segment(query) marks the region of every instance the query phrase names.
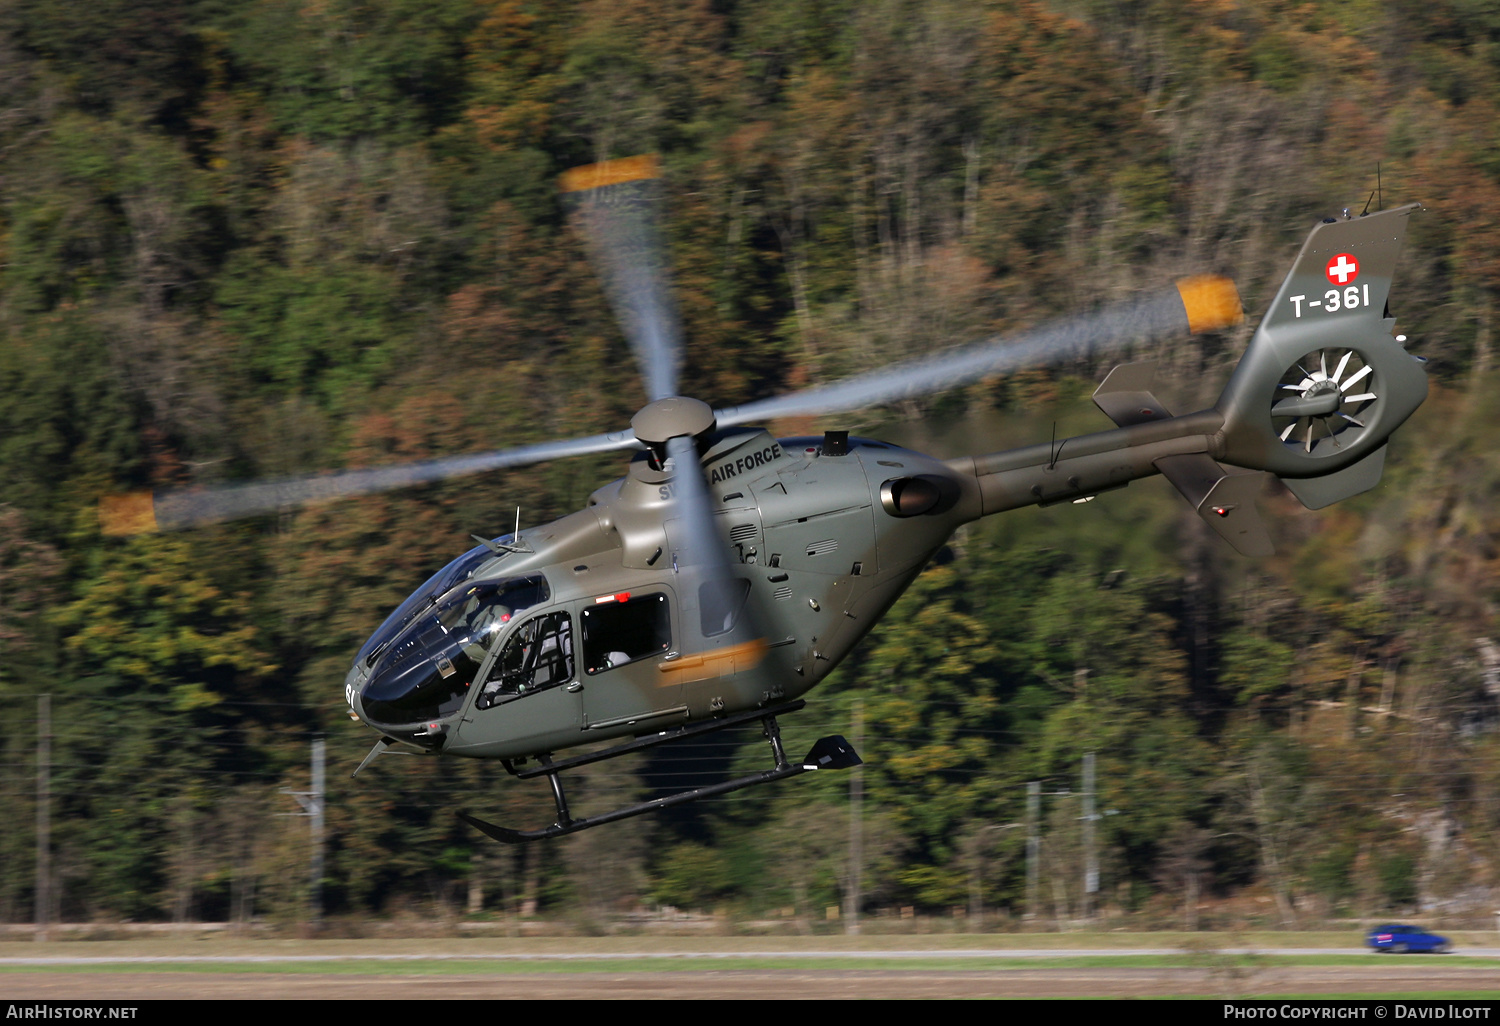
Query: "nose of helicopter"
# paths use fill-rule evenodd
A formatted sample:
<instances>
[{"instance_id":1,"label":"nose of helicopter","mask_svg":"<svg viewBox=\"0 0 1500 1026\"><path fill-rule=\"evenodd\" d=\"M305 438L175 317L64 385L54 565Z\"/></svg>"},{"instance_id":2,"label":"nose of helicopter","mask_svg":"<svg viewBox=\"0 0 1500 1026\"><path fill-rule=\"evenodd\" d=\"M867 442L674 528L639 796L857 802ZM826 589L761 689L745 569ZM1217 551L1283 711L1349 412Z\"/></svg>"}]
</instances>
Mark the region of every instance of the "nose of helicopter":
<instances>
[{"instance_id":1,"label":"nose of helicopter","mask_svg":"<svg viewBox=\"0 0 1500 1026\"><path fill-rule=\"evenodd\" d=\"M425 722L393 722L389 705L382 693L382 681L363 662L356 662L346 676L345 695L351 718L356 719L386 736L425 748L435 750L442 748L450 730L450 716L440 716Z\"/></svg>"},{"instance_id":2,"label":"nose of helicopter","mask_svg":"<svg viewBox=\"0 0 1500 1026\"><path fill-rule=\"evenodd\" d=\"M361 694L364 684L368 678L368 671L359 660L355 662L346 675L345 688L345 696L352 718L356 718L364 722L368 722L364 715L361 698Z\"/></svg>"},{"instance_id":3,"label":"nose of helicopter","mask_svg":"<svg viewBox=\"0 0 1500 1026\"><path fill-rule=\"evenodd\" d=\"M387 729L372 720L366 710L364 693L370 677L369 669L357 661L346 676L345 695L349 708L349 717L385 734L390 733Z\"/></svg>"},{"instance_id":4,"label":"nose of helicopter","mask_svg":"<svg viewBox=\"0 0 1500 1026\"><path fill-rule=\"evenodd\" d=\"M372 669L365 661L356 661L344 679L344 696L350 706L350 716L392 738L432 750L440 750L449 737L458 709L451 698L439 706L430 696L423 697L433 679L444 678L443 670L411 672L381 673L380 663ZM449 660L444 660L450 667L448 677L456 674Z\"/></svg>"}]
</instances>

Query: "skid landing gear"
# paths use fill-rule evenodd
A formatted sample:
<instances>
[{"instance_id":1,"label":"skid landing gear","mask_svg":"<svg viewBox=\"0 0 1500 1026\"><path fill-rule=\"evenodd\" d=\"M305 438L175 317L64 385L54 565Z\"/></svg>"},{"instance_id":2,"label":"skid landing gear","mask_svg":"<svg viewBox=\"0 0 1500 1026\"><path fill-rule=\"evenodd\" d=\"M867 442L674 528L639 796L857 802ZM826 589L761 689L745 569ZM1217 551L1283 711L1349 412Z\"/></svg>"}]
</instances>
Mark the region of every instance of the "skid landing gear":
<instances>
[{"instance_id":1,"label":"skid landing gear","mask_svg":"<svg viewBox=\"0 0 1500 1026\"><path fill-rule=\"evenodd\" d=\"M863 762L845 738L836 734L818 740L801 762L789 762L784 752L776 716L803 708L806 702L798 701L685 727L642 738L593 753L554 762L549 754L539 756L537 766L519 770L509 759L504 763L508 771L520 779L547 776L557 809L557 819L551 826L536 830L515 830L491 824L460 811L459 818L497 841L518 843L574 833L588 828L704 798L770 782L813 770L850 768ZM758 719L762 722L765 736L771 746L775 762L774 768L708 786L687 790L582 819L572 819L560 777L562 771L672 741L715 732Z\"/></svg>"}]
</instances>

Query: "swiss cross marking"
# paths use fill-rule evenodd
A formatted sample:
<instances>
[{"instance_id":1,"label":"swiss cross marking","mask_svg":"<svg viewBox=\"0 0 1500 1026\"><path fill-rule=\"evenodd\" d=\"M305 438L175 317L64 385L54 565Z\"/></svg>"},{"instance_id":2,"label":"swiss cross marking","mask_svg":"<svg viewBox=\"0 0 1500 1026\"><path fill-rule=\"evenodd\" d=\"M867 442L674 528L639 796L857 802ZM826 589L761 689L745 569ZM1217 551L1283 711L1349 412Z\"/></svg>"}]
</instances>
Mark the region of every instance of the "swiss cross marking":
<instances>
[{"instance_id":1,"label":"swiss cross marking","mask_svg":"<svg viewBox=\"0 0 1500 1026\"><path fill-rule=\"evenodd\" d=\"M1328 280L1332 283L1339 285L1346 285L1358 276L1359 268L1358 261L1352 254L1340 253L1327 264L1325 272Z\"/></svg>"}]
</instances>

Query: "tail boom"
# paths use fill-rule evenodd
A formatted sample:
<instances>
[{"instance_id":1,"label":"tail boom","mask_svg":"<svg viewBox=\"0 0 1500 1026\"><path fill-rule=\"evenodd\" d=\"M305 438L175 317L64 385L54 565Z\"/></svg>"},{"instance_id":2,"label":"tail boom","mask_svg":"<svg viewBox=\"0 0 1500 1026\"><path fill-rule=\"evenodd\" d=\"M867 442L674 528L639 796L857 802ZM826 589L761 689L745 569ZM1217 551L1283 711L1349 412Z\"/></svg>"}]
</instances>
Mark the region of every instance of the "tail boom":
<instances>
[{"instance_id":1,"label":"tail boom","mask_svg":"<svg viewBox=\"0 0 1500 1026\"><path fill-rule=\"evenodd\" d=\"M959 513L968 520L1024 506L1083 500L1161 472L1220 536L1246 555L1268 555L1273 548L1254 504L1267 472L1278 476L1308 508L1319 508L1375 486L1383 469L1387 439L1425 399L1428 382L1421 362L1406 352L1387 312L1387 298L1409 215L1421 206L1413 204L1356 219L1326 220L1314 228L1215 407L1175 418L1152 392L1154 366L1142 363L1117 366L1094 394L1096 403L1119 426L1114 430L947 462L963 484Z\"/></svg>"}]
</instances>

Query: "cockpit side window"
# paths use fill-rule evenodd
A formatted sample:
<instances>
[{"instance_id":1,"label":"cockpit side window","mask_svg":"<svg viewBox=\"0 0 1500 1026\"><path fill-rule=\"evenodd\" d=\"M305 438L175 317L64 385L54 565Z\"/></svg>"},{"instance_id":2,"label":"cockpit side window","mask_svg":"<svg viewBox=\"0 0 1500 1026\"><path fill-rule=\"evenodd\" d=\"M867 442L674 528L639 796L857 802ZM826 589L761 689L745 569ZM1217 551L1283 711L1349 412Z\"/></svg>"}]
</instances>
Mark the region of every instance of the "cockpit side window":
<instances>
[{"instance_id":1,"label":"cockpit side window","mask_svg":"<svg viewBox=\"0 0 1500 1026\"><path fill-rule=\"evenodd\" d=\"M509 637L480 694L475 701L476 708L485 709L512 698L530 694L568 682L573 678L571 619L568 613L560 611L537 616L519 626Z\"/></svg>"},{"instance_id":2,"label":"cockpit side window","mask_svg":"<svg viewBox=\"0 0 1500 1026\"><path fill-rule=\"evenodd\" d=\"M665 594L655 593L635 597L615 596L612 600L585 607L581 615L585 672L593 674L668 651L671 643L669 604Z\"/></svg>"}]
</instances>

